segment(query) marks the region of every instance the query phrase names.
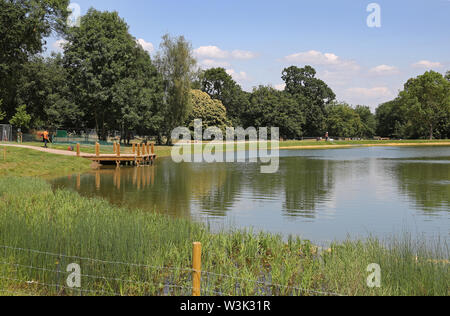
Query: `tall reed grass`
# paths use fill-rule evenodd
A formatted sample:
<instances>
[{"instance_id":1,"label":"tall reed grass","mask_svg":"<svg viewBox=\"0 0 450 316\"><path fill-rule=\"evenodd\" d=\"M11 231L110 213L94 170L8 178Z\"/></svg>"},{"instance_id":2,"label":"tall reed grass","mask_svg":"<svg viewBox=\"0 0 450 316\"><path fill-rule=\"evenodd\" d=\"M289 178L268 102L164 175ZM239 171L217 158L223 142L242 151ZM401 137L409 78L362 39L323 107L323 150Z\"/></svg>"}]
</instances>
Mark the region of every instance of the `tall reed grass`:
<instances>
[{"instance_id":1,"label":"tall reed grass","mask_svg":"<svg viewBox=\"0 0 450 316\"><path fill-rule=\"evenodd\" d=\"M207 226L182 219L174 219L158 214L116 207L101 199L80 197L77 193L66 190L53 190L45 180L16 178L0 178L0 294L10 293L46 295L189 295L191 288L191 254L193 241L202 241L203 256L202 295L326 295L330 294L353 295L449 295L448 249L444 241L433 252L425 245L406 239L386 243L373 239L335 244L328 250L322 252L308 241L293 237L286 241L279 235L241 231L211 233ZM68 289L65 282L68 276L66 268L71 262L81 265L82 285L80 290ZM369 274L366 270L370 263L378 263L382 269L382 288L370 289L365 282Z\"/></svg>"}]
</instances>

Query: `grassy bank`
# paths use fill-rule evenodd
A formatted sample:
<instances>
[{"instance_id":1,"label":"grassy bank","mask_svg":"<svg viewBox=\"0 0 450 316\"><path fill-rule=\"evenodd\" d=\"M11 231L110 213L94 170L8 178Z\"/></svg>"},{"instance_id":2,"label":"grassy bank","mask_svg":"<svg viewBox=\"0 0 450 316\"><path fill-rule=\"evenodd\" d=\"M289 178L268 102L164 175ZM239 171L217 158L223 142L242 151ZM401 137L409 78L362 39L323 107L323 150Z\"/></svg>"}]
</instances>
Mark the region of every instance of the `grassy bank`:
<instances>
[{"instance_id":1,"label":"grassy bank","mask_svg":"<svg viewBox=\"0 0 450 316\"><path fill-rule=\"evenodd\" d=\"M380 241L374 240L336 244L320 255L317 248L307 242L294 237L287 242L277 235L238 231L213 234L203 225L180 219L172 219L161 215L116 207L103 200L80 197L77 193L65 190L53 191L46 181L36 179L4 178L0 179L0 245L12 248L0 248L0 290L6 295L57 295L185 295L191 292L191 256L192 242L201 241L203 246L203 268L202 285L203 295L322 295L327 292L345 295L449 295L448 285L449 281L448 265L441 260L448 259L448 249L440 250L431 255L430 249L421 244L405 240L397 242L391 241L383 245ZM81 291L73 291L64 287L67 276L66 268L71 262L81 265L82 283ZM370 290L365 283L369 273L365 271L370 263L378 263L382 269L382 288ZM24 249L39 250L35 252Z\"/></svg>"},{"instance_id":2,"label":"grassy bank","mask_svg":"<svg viewBox=\"0 0 450 316\"><path fill-rule=\"evenodd\" d=\"M30 149L9 147L6 148L6 160L4 160L3 152L4 148L0 145L0 176L16 176L39 177L50 177L88 171L91 165L90 161L85 159L74 157L57 155L36 151Z\"/></svg>"}]
</instances>

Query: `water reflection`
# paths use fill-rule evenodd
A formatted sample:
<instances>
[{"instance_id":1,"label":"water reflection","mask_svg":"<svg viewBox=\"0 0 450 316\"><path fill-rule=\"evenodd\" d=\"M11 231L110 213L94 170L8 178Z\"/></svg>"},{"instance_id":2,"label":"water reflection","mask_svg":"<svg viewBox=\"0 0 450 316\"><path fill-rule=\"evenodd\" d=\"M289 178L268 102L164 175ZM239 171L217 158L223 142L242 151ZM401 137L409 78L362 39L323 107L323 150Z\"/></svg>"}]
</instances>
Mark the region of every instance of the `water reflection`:
<instances>
[{"instance_id":1,"label":"water reflection","mask_svg":"<svg viewBox=\"0 0 450 316\"><path fill-rule=\"evenodd\" d=\"M175 164L169 159L159 159L154 166L135 168L103 169L80 175L58 179L52 183L57 187L70 187L87 196L101 196L118 205L163 213L178 217L185 217L223 223L231 219L238 228L252 226L258 229L284 233L305 234L308 238L324 240L346 238L347 234L389 232L395 227L403 229L412 222L418 232L433 232L436 228L448 235L450 199L450 148L441 148L425 151L421 148L365 148L352 150L282 151L279 173L273 174L260 174L260 164L244 163L187 163ZM435 215L435 221L420 222L414 217L418 213Z\"/></svg>"}]
</instances>

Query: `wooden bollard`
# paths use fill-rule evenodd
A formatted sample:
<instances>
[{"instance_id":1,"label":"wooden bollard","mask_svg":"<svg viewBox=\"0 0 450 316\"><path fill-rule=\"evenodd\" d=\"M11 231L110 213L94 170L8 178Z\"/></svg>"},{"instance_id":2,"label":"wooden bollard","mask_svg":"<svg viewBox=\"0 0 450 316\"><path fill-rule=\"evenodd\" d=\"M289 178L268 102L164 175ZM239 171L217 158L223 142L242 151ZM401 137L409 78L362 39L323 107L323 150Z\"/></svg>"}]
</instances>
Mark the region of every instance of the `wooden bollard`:
<instances>
[{"instance_id":1,"label":"wooden bollard","mask_svg":"<svg viewBox=\"0 0 450 316\"><path fill-rule=\"evenodd\" d=\"M146 149L146 145L144 144L142 144L142 152L143 156L145 156L147 151Z\"/></svg>"},{"instance_id":2,"label":"wooden bollard","mask_svg":"<svg viewBox=\"0 0 450 316\"><path fill-rule=\"evenodd\" d=\"M80 157L81 155L80 149L80 145L81 144L77 143L76 148L77 157Z\"/></svg>"},{"instance_id":3,"label":"wooden bollard","mask_svg":"<svg viewBox=\"0 0 450 316\"><path fill-rule=\"evenodd\" d=\"M150 156L151 152L150 145L148 142L146 146L147 146L147 152Z\"/></svg>"},{"instance_id":4,"label":"wooden bollard","mask_svg":"<svg viewBox=\"0 0 450 316\"><path fill-rule=\"evenodd\" d=\"M154 155L155 154L154 145L152 142L151 147L151 154Z\"/></svg>"},{"instance_id":5,"label":"wooden bollard","mask_svg":"<svg viewBox=\"0 0 450 316\"><path fill-rule=\"evenodd\" d=\"M193 283L193 287L192 296L200 296L201 294L201 243L196 241L193 245L193 277L192 275Z\"/></svg>"},{"instance_id":6,"label":"wooden bollard","mask_svg":"<svg viewBox=\"0 0 450 316\"><path fill-rule=\"evenodd\" d=\"M96 152L96 156L99 157L100 155L100 144L98 143L96 143L96 147L95 148Z\"/></svg>"},{"instance_id":7,"label":"wooden bollard","mask_svg":"<svg viewBox=\"0 0 450 316\"><path fill-rule=\"evenodd\" d=\"M133 156L136 152L136 148L134 142L132 145L132 150Z\"/></svg>"},{"instance_id":8,"label":"wooden bollard","mask_svg":"<svg viewBox=\"0 0 450 316\"><path fill-rule=\"evenodd\" d=\"M116 149L117 145L116 147L116 142L114 142L113 145L113 152L116 153Z\"/></svg>"},{"instance_id":9,"label":"wooden bollard","mask_svg":"<svg viewBox=\"0 0 450 316\"><path fill-rule=\"evenodd\" d=\"M137 156L140 157L141 155L141 151L140 144L137 144Z\"/></svg>"},{"instance_id":10,"label":"wooden bollard","mask_svg":"<svg viewBox=\"0 0 450 316\"><path fill-rule=\"evenodd\" d=\"M121 146L119 142L116 146L116 152L118 157L120 157L121 153L120 152L120 148Z\"/></svg>"}]
</instances>

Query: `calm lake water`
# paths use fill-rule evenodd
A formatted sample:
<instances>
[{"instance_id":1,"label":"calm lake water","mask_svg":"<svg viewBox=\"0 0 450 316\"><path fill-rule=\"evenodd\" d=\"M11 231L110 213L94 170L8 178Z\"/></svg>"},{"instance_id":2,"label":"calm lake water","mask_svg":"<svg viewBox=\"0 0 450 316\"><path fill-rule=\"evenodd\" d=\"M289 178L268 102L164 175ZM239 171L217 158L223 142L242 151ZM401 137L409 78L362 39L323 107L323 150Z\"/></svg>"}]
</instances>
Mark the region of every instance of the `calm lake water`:
<instances>
[{"instance_id":1,"label":"calm lake water","mask_svg":"<svg viewBox=\"0 0 450 316\"><path fill-rule=\"evenodd\" d=\"M434 238L438 236L446 240L450 237L450 147L375 147L365 148L322 150L281 150L279 173L273 174L260 174L260 164L248 163L175 163L169 158L158 159L154 167L108 169L53 180L54 187L72 188L85 196L100 196L115 204L163 213L209 223L214 227L246 227L287 235L294 234L318 243L327 243L333 240L342 240L348 237L366 237L370 235L381 237L410 233L413 237Z\"/></svg>"}]
</instances>

